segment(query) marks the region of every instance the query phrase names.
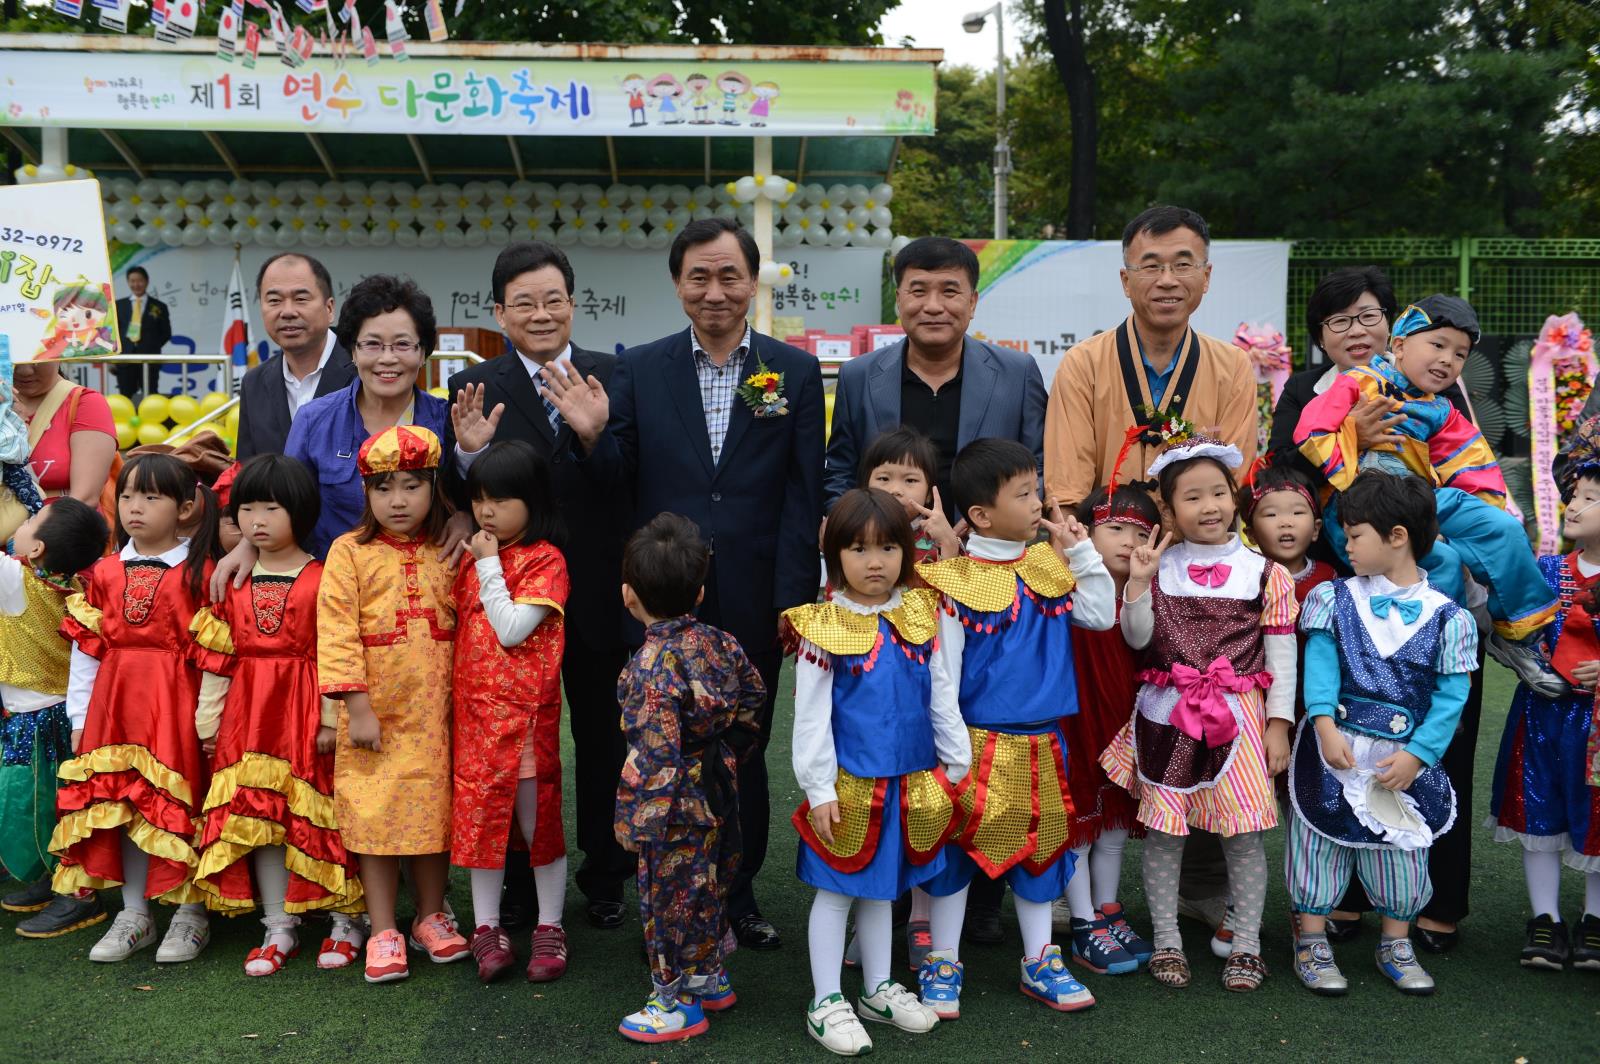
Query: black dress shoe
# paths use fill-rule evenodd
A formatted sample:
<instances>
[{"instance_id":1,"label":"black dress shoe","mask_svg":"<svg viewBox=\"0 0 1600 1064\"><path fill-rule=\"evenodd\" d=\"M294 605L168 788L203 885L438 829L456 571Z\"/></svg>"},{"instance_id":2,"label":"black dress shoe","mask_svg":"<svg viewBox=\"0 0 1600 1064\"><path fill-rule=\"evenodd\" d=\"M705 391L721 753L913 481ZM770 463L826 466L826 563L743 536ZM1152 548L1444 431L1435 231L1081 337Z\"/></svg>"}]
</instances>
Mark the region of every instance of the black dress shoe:
<instances>
[{"instance_id":1,"label":"black dress shoe","mask_svg":"<svg viewBox=\"0 0 1600 1064\"><path fill-rule=\"evenodd\" d=\"M1414 943L1423 950L1432 954L1443 954L1454 950L1459 943L1461 936L1460 931L1435 931L1414 925L1412 930Z\"/></svg>"},{"instance_id":2,"label":"black dress shoe","mask_svg":"<svg viewBox=\"0 0 1600 1064\"><path fill-rule=\"evenodd\" d=\"M613 930L622 926L624 920L625 910L623 903L619 901L598 900L590 902L587 908L587 917L590 924L598 929Z\"/></svg>"},{"instance_id":3,"label":"black dress shoe","mask_svg":"<svg viewBox=\"0 0 1600 1064\"><path fill-rule=\"evenodd\" d=\"M533 909L523 901L510 896L503 896L500 908L500 921L502 928L509 930L515 930L527 927L532 921L534 914Z\"/></svg>"},{"instance_id":4,"label":"black dress shoe","mask_svg":"<svg viewBox=\"0 0 1600 1064\"><path fill-rule=\"evenodd\" d=\"M1355 938L1362 932L1362 922L1359 917L1348 920L1330 917L1326 918L1326 936L1331 943L1345 942Z\"/></svg>"},{"instance_id":5,"label":"black dress shoe","mask_svg":"<svg viewBox=\"0 0 1600 1064\"><path fill-rule=\"evenodd\" d=\"M969 906L966 912L964 928L964 936L974 943L989 945L999 944L1005 940L998 907L987 906Z\"/></svg>"},{"instance_id":6,"label":"black dress shoe","mask_svg":"<svg viewBox=\"0 0 1600 1064\"><path fill-rule=\"evenodd\" d=\"M781 948L781 938L776 928L767 920L758 913L742 917L736 921L734 928L738 941L743 947L758 951L769 951Z\"/></svg>"}]
</instances>

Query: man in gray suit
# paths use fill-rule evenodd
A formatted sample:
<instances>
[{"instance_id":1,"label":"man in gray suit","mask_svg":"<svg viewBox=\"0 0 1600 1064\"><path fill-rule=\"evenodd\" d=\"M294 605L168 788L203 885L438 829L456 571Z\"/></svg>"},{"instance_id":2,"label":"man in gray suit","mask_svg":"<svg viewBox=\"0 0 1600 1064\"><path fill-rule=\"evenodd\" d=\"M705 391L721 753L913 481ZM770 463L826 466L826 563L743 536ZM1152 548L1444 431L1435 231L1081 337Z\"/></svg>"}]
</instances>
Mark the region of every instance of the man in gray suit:
<instances>
[{"instance_id":1,"label":"man in gray suit","mask_svg":"<svg viewBox=\"0 0 1600 1064\"><path fill-rule=\"evenodd\" d=\"M826 454L825 497L828 506L857 483L859 456L879 433L905 424L931 438L940 453L937 485L948 515L954 518L949 476L954 456L965 445L978 438L1002 438L1021 442L1034 453L1041 469L1046 393L1038 367L1030 355L970 338L965 334L976 308L979 265L975 253L959 240L930 236L912 241L895 256L896 309L907 334L905 340L844 364L837 382L831 435Z\"/></svg>"},{"instance_id":2,"label":"man in gray suit","mask_svg":"<svg viewBox=\"0 0 1600 1064\"><path fill-rule=\"evenodd\" d=\"M825 505L857 485L860 456L877 434L904 424L930 437L939 453L937 487L948 518L956 523L949 475L956 452L977 438L1002 438L1020 442L1032 451L1041 474L1046 393L1038 366L1029 354L981 342L965 335L978 301L979 262L968 245L950 238L930 237L913 240L895 256L896 308L907 335L903 341L846 363L840 370L825 465ZM987 944L1001 941L1000 908L1005 882L978 877L969 896L965 930L969 939ZM914 918L909 933L913 939L927 926Z\"/></svg>"}]
</instances>

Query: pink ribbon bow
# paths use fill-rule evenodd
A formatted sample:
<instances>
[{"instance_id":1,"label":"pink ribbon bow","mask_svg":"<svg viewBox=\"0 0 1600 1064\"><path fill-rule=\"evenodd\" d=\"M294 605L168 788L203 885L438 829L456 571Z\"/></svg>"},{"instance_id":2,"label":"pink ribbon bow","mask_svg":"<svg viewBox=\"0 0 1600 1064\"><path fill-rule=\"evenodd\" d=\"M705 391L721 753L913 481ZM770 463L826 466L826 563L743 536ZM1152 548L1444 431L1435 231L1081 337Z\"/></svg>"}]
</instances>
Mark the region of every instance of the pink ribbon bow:
<instances>
[{"instance_id":1,"label":"pink ribbon bow","mask_svg":"<svg viewBox=\"0 0 1600 1064\"><path fill-rule=\"evenodd\" d=\"M1223 696L1223 692L1244 693L1256 685L1255 678L1238 676L1227 658L1219 655L1203 672L1183 664L1173 664L1170 675L1179 697L1170 719L1173 726L1184 734L1213 748L1232 742L1238 736L1238 725Z\"/></svg>"},{"instance_id":2,"label":"pink ribbon bow","mask_svg":"<svg viewBox=\"0 0 1600 1064\"><path fill-rule=\"evenodd\" d=\"M1191 580L1202 587L1219 588L1225 583L1231 572L1231 568L1228 564L1220 562L1208 565L1192 563L1188 567L1188 575Z\"/></svg>"}]
</instances>

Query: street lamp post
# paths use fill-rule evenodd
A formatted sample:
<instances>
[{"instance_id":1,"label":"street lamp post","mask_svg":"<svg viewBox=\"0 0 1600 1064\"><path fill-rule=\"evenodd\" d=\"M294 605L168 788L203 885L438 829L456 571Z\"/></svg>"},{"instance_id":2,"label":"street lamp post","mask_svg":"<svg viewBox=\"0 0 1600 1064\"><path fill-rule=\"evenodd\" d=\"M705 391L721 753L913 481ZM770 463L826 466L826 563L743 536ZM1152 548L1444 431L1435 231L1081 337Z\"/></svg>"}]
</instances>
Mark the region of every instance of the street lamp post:
<instances>
[{"instance_id":1,"label":"street lamp post","mask_svg":"<svg viewBox=\"0 0 1600 1064\"><path fill-rule=\"evenodd\" d=\"M1003 0L991 7L968 15L963 20L963 29L969 33L980 33L985 27L987 18L991 15L995 17L997 36L996 96L997 102L997 134L994 165L995 190L994 197L994 239L1008 239L1008 179L1012 169L1005 118L1006 64L1004 45Z\"/></svg>"}]
</instances>

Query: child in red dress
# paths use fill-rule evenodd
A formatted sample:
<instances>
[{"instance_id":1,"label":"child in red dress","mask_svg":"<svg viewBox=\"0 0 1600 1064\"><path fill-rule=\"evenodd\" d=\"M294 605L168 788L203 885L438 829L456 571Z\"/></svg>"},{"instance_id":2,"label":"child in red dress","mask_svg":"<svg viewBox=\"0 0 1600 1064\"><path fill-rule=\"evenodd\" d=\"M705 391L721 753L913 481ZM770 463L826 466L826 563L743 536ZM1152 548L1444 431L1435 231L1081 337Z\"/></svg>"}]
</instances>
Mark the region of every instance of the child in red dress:
<instances>
[{"instance_id":1,"label":"child in red dress","mask_svg":"<svg viewBox=\"0 0 1600 1064\"><path fill-rule=\"evenodd\" d=\"M210 940L203 893L192 883L194 818L208 783L194 715L199 699L200 673L187 659L190 621L203 604L213 558L217 518L190 467L169 455L143 454L130 459L118 477L116 537L121 549L86 572L84 593L69 598L61 632L74 642L66 703L76 757L61 766L57 825L49 849L62 860L53 883L57 893L122 886L124 907L89 956L92 961L118 962L156 941L148 899L180 904L155 957L161 962L193 960ZM181 540L179 527L194 524L195 536Z\"/></svg>"},{"instance_id":2,"label":"child in red dress","mask_svg":"<svg viewBox=\"0 0 1600 1064\"><path fill-rule=\"evenodd\" d=\"M298 545L310 535L320 510L317 483L308 470L293 458L269 453L247 462L232 485L227 509L236 526L258 551L257 563L243 587L229 586L222 600L195 613L190 658L203 672L195 727L211 757L212 781L202 810L196 842L199 858L194 880L212 908L234 916L252 910L259 894L267 933L260 947L251 949L244 966L247 976L273 976L298 950L299 913L314 910L361 910L359 879L336 828L332 798L336 708L324 703L317 691L317 606L322 566ZM327 967L345 967L363 938L346 914L334 930Z\"/></svg>"},{"instance_id":3,"label":"child in red dress","mask_svg":"<svg viewBox=\"0 0 1600 1064\"><path fill-rule=\"evenodd\" d=\"M562 923L567 871L561 813L559 730L561 710L560 666L565 642L563 611L570 585L565 560L553 541L560 539L559 520L546 461L525 441L507 441L492 445L470 468L467 487L478 531L469 544L474 561L458 570L453 591L459 623L455 651L452 861L470 871L475 931L471 943L481 981L490 982L516 963L509 936L500 926L500 898L505 878L506 844L513 827L529 851L539 908L526 977L538 983L558 979L567 968L567 943Z\"/></svg>"},{"instance_id":4,"label":"child in red dress","mask_svg":"<svg viewBox=\"0 0 1600 1064\"><path fill-rule=\"evenodd\" d=\"M1068 843L1077 861L1065 895L1053 904L1053 924L1059 930L1071 930L1073 959L1097 974L1129 974L1150 959L1153 947L1130 926L1119 898L1122 855L1131 830L1139 828L1133 796L1110 779L1097 759L1131 717L1139 683L1136 657L1118 627L1102 631L1073 626L1072 637L1077 679L1079 712L1061 719L1067 742L1067 776L1074 807ZM1117 602L1128 579L1130 554L1144 541L1158 521L1157 508L1144 487L1122 486L1094 492L1080 506L1078 515L1117 586Z\"/></svg>"}]
</instances>

